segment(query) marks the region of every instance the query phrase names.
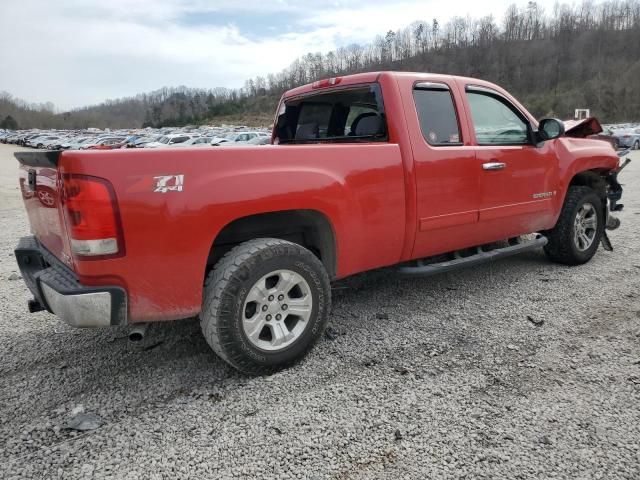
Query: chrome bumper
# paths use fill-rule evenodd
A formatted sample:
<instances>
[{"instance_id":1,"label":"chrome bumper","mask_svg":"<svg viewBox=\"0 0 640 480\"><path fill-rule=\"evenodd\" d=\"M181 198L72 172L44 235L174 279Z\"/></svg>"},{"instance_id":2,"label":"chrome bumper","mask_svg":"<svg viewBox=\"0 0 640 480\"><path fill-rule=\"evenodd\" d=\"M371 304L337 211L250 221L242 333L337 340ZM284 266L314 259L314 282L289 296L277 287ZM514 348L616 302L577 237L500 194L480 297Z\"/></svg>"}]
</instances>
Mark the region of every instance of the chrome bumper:
<instances>
[{"instance_id":1,"label":"chrome bumper","mask_svg":"<svg viewBox=\"0 0 640 480\"><path fill-rule=\"evenodd\" d=\"M111 326L111 321L112 301L111 294L107 292L101 292L85 293L70 295L61 294L45 283L41 283L41 287L44 299L50 310L63 321L72 326L77 327L106 327Z\"/></svg>"},{"instance_id":2,"label":"chrome bumper","mask_svg":"<svg viewBox=\"0 0 640 480\"><path fill-rule=\"evenodd\" d=\"M114 286L92 287L82 285L72 271L49 252L33 237L23 237L14 252L24 280L35 299L29 302L30 311L48 310L70 325L76 327L104 327L127 324L127 295L123 288Z\"/></svg>"}]
</instances>

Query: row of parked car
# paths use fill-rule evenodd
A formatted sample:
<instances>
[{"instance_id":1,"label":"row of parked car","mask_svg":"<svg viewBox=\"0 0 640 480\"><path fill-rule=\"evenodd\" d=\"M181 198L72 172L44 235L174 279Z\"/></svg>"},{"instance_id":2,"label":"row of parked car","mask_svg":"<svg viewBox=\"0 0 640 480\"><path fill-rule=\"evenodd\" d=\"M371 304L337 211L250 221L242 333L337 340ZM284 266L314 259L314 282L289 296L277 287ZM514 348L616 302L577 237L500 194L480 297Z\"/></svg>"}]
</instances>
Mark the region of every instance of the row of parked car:
<instances>
[{"instance_id":1,"label":"row of parked car","mask_svg":"<svg viewBox=\"0 0 640 480\"><path fill-rule=\"evenodd\" d=\"M250 131L233 127L228 129L156 130L108 132L94 131L44 131L40 130L20 131L0 131L0 142L15 144L27 147L52 150L106 150L122 148L172 148L226 146L251 145L262 145L269 144L271 139L270 132L263 130Z\"/></svg>"},{"instance_id":2,"label":"row of parked car","mask_svg":"<svg viewBox=\"0 0 640 480\"><path fill-rule=\"evenodd\" d=\"M203 127L199 128L169 129L149 129L133 131L102 132L93 130L79 131L56 131L52 130L6 131L0 130L0 143L10 143L33 148L56 150L67 149L76 150L87 149L104 150L122 148L172 148L253 145L265 145L270 143L270 132L265 129L249 131L244 127ZM636 124L604 125L606 139L617 148L629 148L640 150L640 125Z\"/></svg>"}]
</instances>

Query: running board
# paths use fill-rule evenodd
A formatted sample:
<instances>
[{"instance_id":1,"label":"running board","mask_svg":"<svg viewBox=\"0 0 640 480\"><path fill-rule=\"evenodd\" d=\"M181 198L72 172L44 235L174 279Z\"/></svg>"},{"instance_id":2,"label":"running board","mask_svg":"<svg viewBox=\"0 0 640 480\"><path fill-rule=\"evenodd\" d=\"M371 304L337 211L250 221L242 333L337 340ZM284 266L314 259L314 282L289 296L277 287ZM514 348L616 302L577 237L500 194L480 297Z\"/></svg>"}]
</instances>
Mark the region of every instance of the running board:
<instances>
[{"instance_id":1,"label":"running board","mask_svg":"<svg viewBox=\"0 0 640 480\"><path fill-rule=\"evenodd\" d=\"M408 266L403 266L399 268L399 273L410 276L428 276L451 271L474 265L480 264L544 247L549 240L540 234L537 238L501 248L494 249L489 251L483 251L481 247L477 247L477 253L466 257L460 257L450 260L426 265Z\"/></svg>"}]
</instances>

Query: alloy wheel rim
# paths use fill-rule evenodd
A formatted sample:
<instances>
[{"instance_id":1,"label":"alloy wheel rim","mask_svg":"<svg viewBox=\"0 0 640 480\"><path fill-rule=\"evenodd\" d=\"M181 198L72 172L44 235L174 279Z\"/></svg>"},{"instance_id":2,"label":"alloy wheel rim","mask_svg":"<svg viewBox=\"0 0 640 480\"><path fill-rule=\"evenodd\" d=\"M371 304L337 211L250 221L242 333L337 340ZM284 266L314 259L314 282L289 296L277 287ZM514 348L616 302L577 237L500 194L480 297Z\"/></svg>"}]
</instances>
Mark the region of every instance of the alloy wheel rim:
<instances>
[{"instance_id":1,"label":"alloy wheel rim","mask_svg":"<svg viewBox=\"0 0 640 480\"><path fill-rule=\"evenodd\" d=\"M39 192L38 195L43 204L44 204L48 206L52 206L55 202L54 198L53 197L49 192Z\"/></svg>"},{"instance_id":2,"label":"alloy wheel rim","mask_svg":"<svg viewBox=\"0 0 640 480\"><path fill-rule=\"evenodd\" d=\"M242 313L242 321L244 333L251 344L260 349L273 352L284 349L294 343L303 333L310 320L313 306L313 300L309 284L301 275L291 270L281 269L267 274L260 278L249 291L244 303Z\"/></svg>"},{"instance_id":3,"label":"alloy wheel rim","mask_svg":"<svg viewBox=\"0 0 640 480\"><path fill-rule=\"evenodd\" d=\"M589 203L584 203L579 209L576 215L574 225L574 241L576 248L580 251L586 251L591 247L595 239L598 225L597 213L595 207Z\"/></svg>"}]
</instances>

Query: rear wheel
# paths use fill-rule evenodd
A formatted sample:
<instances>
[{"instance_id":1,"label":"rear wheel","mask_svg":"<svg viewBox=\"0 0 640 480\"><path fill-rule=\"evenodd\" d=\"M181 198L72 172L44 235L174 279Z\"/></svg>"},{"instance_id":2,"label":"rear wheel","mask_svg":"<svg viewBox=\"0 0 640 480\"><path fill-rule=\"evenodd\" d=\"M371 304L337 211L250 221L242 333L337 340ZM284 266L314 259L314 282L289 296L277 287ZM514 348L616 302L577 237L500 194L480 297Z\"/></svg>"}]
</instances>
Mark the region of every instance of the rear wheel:
<instances>
[{"instance_id":1,"label":"rear wheel","mask_svg":"<svg viewBox=\"0 0 640 480\"><path fill-rule=\"evenodd\" d=\"M591 259L597 250L604 231L605 223L602 201L594 190L585 186L571 186L568 191L560 216L556 225L551 231L547 232L548 242L544 249L546 254L551 260L568 265L576 265L585 263Z\"/></svg>"},{"instance_id":2,"label":"rear wheel","mask_svg":"<svg viewBox=\"0 0 640 480\"><path fill-rule=\"evenodd\" d=\"M251 374L267 374L292 364L308 352L323 332L326 326L330 304L330 286L327 273L318 258L302 246L280 239L256 239L237 246L223 257L208 276L205 286L202 312L200 316L201 326L206 340L218 356L239 370Z\"/></svg>"}]
</instances>

